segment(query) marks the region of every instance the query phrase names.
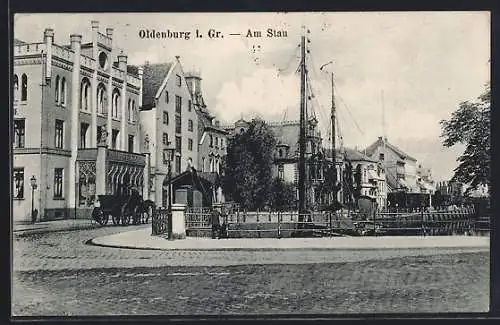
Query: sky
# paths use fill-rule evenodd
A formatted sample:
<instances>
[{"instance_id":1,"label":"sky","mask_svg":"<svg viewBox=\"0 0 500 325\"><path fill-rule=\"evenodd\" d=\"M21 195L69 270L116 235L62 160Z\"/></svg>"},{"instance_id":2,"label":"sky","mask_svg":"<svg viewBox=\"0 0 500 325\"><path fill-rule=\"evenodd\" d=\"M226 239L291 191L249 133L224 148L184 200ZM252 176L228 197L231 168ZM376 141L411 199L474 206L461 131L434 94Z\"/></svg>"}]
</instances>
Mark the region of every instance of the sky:
<instances>
[{"instance_id":1,"label":"sky","mask_svg":"<svg viewBox=\"0 0 500 325\"><path fill-rule=\"evenodd\" d=\"M178 55L185 72L195 70L201 73L204 97L209 110L215 114L222 124L229 124L240 118L250 119L257 116L270 121L299 120L300 75L297 71L300 61L300 39L304 32L308 39L306 61L310 83L308 105L308 112L319 120L325 144L329 142L328 136L331 101L331 72L334 74L338 130L345 146L364 149L385 133L390 142L417 159L419 164L432 169L434 180L448 180L453 174L453 170L457 165L456 158L464 151L462 146L443 148L439 120L448 119L461 102L474 99L482 93L490 79L490 16L488 12L379 12L305 13L153 13L19 14L14 17L14 37L29 42L42 42L44 28L54 28L56 44L69 44L69 35L75 33L82 34L84 42L91 42L91 20L99 21L101 34L108 27L114 28L113 43L128 55L129 65L172 61ZM144 31L191 32L189 38L166 38L160 39L142 38ZM268 28L287 32L287 37L265 37ZM221 32L222 38L209 38L209 29ZM245 37L249 31L262 31L263 37ZM197 29L203 38L194 37ZM319 67L331 61L322 71Z\"/></svg>"}]
</instances>

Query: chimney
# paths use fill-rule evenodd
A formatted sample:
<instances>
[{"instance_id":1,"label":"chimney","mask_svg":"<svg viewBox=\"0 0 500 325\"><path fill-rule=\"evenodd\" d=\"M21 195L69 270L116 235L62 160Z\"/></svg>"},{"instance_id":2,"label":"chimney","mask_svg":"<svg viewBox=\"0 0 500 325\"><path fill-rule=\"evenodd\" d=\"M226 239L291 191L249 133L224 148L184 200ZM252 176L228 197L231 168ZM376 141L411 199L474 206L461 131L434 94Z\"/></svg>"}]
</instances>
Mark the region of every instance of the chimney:
<instances>
[{"instance_id":1,"label":"chimney","mask_svg":"<svg viewBox=\"0 0 500 325\"><path fill-rule=\"evenodd\" d=\"M106 36L111 39L113 38L113 28L106 28Z\"/></svg>"},{"instance_id":2,"label":"chimney","mask_svg":"<svg viewBox=\"0 0 500 325\"><path fill-rule=\"evenodd\" d=\"M50 80L51 76L51 72L52 68L51 69L52 61L52 46L54 39L54 33L53 29L47 28L46 28L44 32L44 41L46 48L46 54L45 75L47 80Z\"/></svg>"},{"instance_id":3,"label":"chimney","mask_svg":"<svg viewBox=\"0 0 500 325\"><path fill-rule=\"evenodd\" d=\"M118 58L118 68L123 71L126 72L127 68L127 55L124 54L123 51L121 51L117 58Z\"/></svg>"},{"instance_id":4,"label":"chimney","mask_svg":"<svg viewBox=\"0 0 500 325\"><path fill-rule=\"evenodd\" d=\"M98 57L97 44L99 28L99 21L95 20L92 20L91 22L92 30L92 34L93 52L93 57L96 61L97 63Z\"/></svg>"}]
</instances>

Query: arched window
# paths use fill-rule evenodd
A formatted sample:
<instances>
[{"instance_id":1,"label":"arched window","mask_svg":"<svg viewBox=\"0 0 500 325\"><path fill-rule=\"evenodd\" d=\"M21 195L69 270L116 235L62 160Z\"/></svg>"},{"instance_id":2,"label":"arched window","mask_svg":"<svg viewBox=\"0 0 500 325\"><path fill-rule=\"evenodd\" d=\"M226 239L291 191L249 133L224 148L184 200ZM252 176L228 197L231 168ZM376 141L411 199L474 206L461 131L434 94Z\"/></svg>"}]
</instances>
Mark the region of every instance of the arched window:
<instances>
[{"instance_id":1,"label":"arched window","mask_svg":"<svg viewBox=\"0 0 500 325\"><path fill-rule=\"evenodd\" d=\"M84 78L82 81L81 85L80 98L80 109L84 111L88 111L90 106L89 99L90 87L90 83L88 79Z\"/></svg>"},{"instance_id":2,"label":"arched window","mask_svg":"<svg viewBox=\"0 0 500 325\"><path fill-rule=\"evenodd\" d=\"M128 117L128 121L131 122L133 121L132 103L132 100L129 98L127 107Z\"/></svg>"},{"instance_id":3,"label":"arched window","mask_svg":"<svg viewBox=\"0 0 500 325\"><path fill-rule=\"evenodd\" d=\"M119 107L120 99L120 93L116 88L113 92L112 99L112 117L117 118L118 118Z\"/></svg>"},{"instance_id":4,"label":"arched window","mask_svg":"<svg viewBox=\"0 0 500 325\"><path fill-rule=\"evenodd\" d=\"M63 77L61 80L61 105L63 105L64 106L66 102L67 88L66 85L66 79Z\"/></svg>"},{"instance_id":5,"label":"arched window","mask_svg":"<svg viewBox=\"0 0 500 325\"><path fill-rule=\"evenodd\" d=\"M56 103L59 103L60 99L60 80L59 76L56 76L55 83L55 99Z\"/></svg>"},{"instance_id":6,"label":"arched window","mask_svg":"<svg viewBox=\"0 0 500 325\"><path fill-rule=\"evenodd\" d=\"M17 101L19 100L19 83L18 76L16 75L14 75L13 85L14 89L14 100Z\"/></svg>"},{"instance_id":7,"label":"arched window","mask_svg":"<svg viewBox=\"0 0 500 325\"><path fill-rule=\"evenodd\" d=\"M135 100L132 100L132 110L131 121L134 122L135 120L136 109L136 105Z\"/></svg>"},{"instance_id":8,"label":"arched window","mask_svg":"<svg viewBox=\"0 0 500 325\"><path fill-rule=\"evenodd\" d=\"M106 90L105 86L101 83L98 85L97 98L97 103L98 113L105 114L107 105L106 104Z\"/></svg>"},{"instance_id":9,"label":"arched window","mask_svg":"<svg viewBox=\"0 0 500 325\"><path fill-rule=\"evenodd\" d=\"M26 101L27 99L27 87L28 87L27 83L28 83L26 74L23 74L22 77L22 88L21 97L21 101Z\"/></svg>"}]
</instances>

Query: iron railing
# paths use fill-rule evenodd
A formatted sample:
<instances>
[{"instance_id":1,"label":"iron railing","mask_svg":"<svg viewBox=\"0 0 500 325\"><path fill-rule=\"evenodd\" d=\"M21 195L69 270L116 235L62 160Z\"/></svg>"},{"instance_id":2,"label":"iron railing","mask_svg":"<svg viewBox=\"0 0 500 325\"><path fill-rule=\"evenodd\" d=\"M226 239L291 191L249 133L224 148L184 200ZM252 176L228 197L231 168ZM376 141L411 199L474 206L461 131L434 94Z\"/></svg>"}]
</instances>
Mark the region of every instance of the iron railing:
<instances>
[{"instance_id":1,"label":"iron railing","mask_svg":"<svg viewBox=\"0 0 500 325\"><path fill-rule=\"evenodd\" d=\"M156 236L161 235L168 234L168 221L170 217L171 219L172 214L168 212L168 209L163 207L158 207L155 211L152 218L152 235Z\"/></svg>"},{"instance_id":2,"label":"iron railing","mask_svg":"<svg viewBox=\"0 0 500 325\"><path fill-rule=\"evenodd\" d=\"M236 211L230 214L224 214L220 216L220 224L224 226L223 232L226 237L259 237L263 236L270 237L278 237L300 235L331 236L342 234L383 234L444 235L463 234L473 231L475 227L475 210L467 207L456 211L445 211L393 213L378 213L372 216L363 213L315 212L301 215L300 222L298 212L258 212ZM198 211L191 210L186 213L186 231L198 231L193 233L200 235L199 231L210 231L212 227L211 222L211 211L207 209Z\"/></svg>"}]
</instances>

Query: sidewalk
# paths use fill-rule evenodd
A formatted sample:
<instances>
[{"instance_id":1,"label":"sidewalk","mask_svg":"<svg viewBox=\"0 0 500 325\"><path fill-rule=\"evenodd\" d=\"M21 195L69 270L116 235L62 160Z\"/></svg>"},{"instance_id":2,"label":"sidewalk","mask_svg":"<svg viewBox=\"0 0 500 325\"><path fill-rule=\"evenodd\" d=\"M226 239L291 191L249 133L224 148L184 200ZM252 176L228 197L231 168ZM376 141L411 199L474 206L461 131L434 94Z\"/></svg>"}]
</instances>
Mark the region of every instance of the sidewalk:
<instances>
[{"instance_id":1,"label":"sidewalk","mask_svg":"<svg viewBox=\"0 0 500 325\"><path fill-rule=\"evenodd\" d=\"M97 228L99 225L89 219L64 219L66 220L47 221L37 222L33 224L29 223L13 223L13 233L17 234L34 233L41 233L62 231L79 230L90 229Z\"/></svg>"},{"instance_id":2,"label":"sidewalk","mask_svg":"<svg viewBox=\"0 0 500 325\"><path fill-rule=\"evenodd\" d=\"M254 250L258 251L267 250L328 250L337 249L341 250L362 249L384 249L447 248L480 248L489 249L490 237L457 236L419 236L405 237L401 236L373 237L342 237L320 238L287 238L277 239L271 238L249 239L218 239L191 237L181 240L169 241L163 238L151 235L151 226L143 229L124 232L92 239L89 243L100 246L123 248L158 250Z\"/></svg>"}]
</instances>

